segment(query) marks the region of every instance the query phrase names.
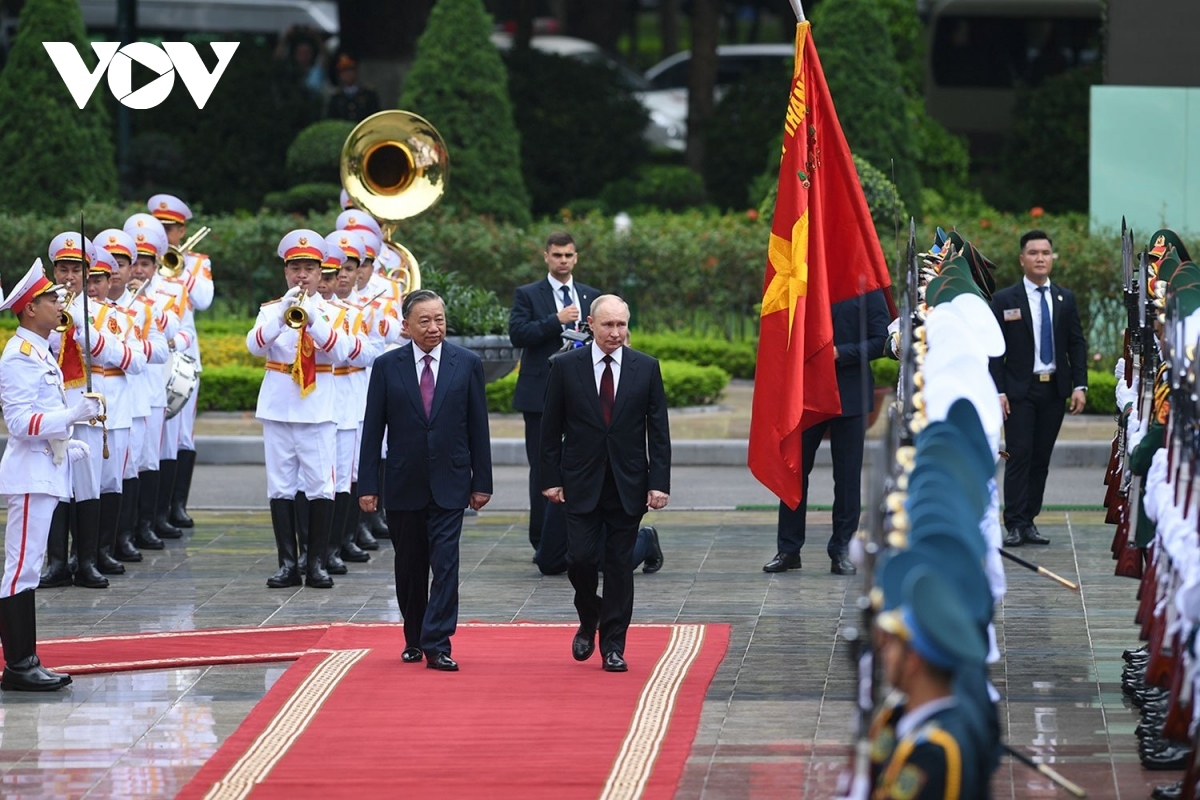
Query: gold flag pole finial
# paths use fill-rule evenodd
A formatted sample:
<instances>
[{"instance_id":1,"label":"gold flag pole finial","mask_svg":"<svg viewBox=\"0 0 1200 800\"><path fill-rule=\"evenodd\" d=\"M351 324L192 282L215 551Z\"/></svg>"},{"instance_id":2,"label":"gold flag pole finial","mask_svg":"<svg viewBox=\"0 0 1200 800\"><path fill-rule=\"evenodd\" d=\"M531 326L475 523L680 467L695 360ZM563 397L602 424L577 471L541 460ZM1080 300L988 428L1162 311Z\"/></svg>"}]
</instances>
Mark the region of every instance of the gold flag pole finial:
<instances>
[{"instance_id":1,"label":"gold flag pole finial","mask_svg":"<svg viewBox=\"0 0 1200 800\"><path fill-rule=\"evenodd\" d=\"M801 3L801 0L790 0L792 6L797 18L798 22L804 22L806 18L805 17Z\"/></svg>"}]
</instances>

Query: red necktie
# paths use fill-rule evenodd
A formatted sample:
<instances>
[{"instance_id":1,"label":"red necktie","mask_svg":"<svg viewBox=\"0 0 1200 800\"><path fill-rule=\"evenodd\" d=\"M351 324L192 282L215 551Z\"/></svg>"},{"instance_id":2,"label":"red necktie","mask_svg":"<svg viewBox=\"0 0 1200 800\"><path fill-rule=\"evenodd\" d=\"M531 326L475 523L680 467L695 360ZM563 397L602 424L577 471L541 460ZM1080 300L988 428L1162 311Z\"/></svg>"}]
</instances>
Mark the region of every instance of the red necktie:
<instances>
[{"instance_id":1,"label":"red necktie","mask_svg":"<svg viewBox=\"0 0 1200 800\"><path fill-rule=\"evenodd\" d=\"M602 358L605 363L604 371L601 377L599 395L601 408L605 424L610 425L611 421L614 402L614 382L611 366L613 359L610 355L606 355Z\"/></svg>"},{"instance_id":2,"label":"red necktie","mask_svg":"<svg viewBox=\"0 0 1200 800\"><path fill-rule=\"evenodd\" d=\"M435 385L434 377L431 366L433 359L431 355L427 354L423 357L424 367L420 379L420 390L427 419L431 416L431 411L433 402Z\"/></svg>"}]
</instances>

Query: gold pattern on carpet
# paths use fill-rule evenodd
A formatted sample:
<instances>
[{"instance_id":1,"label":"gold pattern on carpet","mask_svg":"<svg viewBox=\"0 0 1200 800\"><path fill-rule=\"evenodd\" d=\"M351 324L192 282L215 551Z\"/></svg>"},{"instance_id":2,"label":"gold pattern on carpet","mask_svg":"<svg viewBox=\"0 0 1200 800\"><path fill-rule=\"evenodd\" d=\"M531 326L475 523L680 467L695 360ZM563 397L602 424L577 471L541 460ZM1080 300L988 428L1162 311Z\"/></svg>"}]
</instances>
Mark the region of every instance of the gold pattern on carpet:
<instances>
[{"instance_id":1,"label":"gold pattern on carpet","mask_svg":"<svg viewBox=\"0 0 1200 800\"><path fill-rule=\"evenodd\" d=\"M334 651L309 674L267 726L226 774L206 795L206 800L239 800L248 796L254 787L266 779L272 769L283 757L316 716L325 702L354 665L369 653L368 649Z\"/></svg>"},{"instance_id":2,"label":"gold pattern on carpet","mask_svg":"<svg viewBox=\"0 0 1200 800\"><path fill-rule=\"evenodd\" d=\"M701 651L704 638L704 625L675 625L672 630L672 637L642 691L629 729L622 743L601 795L601 800L631 800L641 797L665 738L678 694L685 678Z\"/></svg>"}]
</instances>

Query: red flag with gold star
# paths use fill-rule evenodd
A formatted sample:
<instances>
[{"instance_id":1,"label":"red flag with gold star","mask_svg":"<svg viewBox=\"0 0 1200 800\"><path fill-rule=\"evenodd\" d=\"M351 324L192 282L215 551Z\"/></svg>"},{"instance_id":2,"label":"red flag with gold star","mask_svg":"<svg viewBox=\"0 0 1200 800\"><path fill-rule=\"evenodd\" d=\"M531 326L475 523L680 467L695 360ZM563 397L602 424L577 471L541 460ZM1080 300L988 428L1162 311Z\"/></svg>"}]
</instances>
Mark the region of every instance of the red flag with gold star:
<instances>
[{"instance_id":1,"label":"red flag with gold star","mask_svg":"<svg viewBox=\"0 0 1200 800\"><path fill-rule=\"evenodd\" d=\"M292 368L292 379L300 386L301 398L305 397L315 389L316 379L315 342L305 327L300 333L297 343L297 351Z\"/></svg>"},{"instance_id":2,"label":"red flag with gold star","mask_svg":"<svg viewBox=\"0 0 1200 800\"><path fill-rule=\"evenodd\" d=\"M765 276L747 464L757 479L794 510L801 500L802 431L841 412L834 357L831 305L890 285L889 273L851 157L826 84L808 22L800 22L796 29L794 74L784 121L784 143Z\"/></svg>"}]
</instances>

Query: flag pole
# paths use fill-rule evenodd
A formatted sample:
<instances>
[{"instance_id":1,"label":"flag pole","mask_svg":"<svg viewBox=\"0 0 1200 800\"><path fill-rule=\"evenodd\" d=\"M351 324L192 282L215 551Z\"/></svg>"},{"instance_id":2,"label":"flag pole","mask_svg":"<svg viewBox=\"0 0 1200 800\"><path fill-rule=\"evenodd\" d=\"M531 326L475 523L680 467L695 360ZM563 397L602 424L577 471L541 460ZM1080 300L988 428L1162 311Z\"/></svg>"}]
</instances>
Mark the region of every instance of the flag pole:
<instances>
[{"instance_id":1,"label":"flag pole","mask_svg":"<svg viewBox=\"0 0 1200 800\"><path fill-rule=\"evenodd\" d=\"M792 6L797 18L798 22L804 22L806 18L805 17L801 3L801 0L790 0Z\"/></svg>"}]
</instances>

